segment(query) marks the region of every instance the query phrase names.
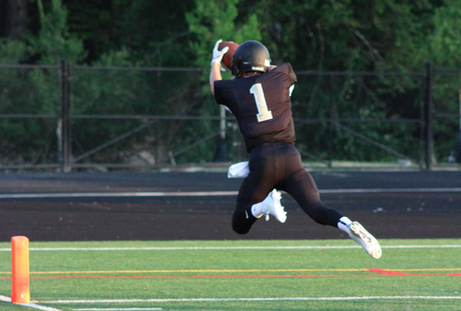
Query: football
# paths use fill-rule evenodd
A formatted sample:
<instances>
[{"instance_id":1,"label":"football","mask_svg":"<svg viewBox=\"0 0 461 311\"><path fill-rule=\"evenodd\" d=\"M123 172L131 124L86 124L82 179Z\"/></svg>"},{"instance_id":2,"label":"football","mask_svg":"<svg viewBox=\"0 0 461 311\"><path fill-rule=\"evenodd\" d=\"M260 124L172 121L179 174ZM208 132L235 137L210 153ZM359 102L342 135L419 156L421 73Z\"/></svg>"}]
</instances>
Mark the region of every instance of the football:
<instances>
[{"instance_id":1,"label":"football","mask_svg":"<svg viewBox=\"0 0 461 311\"><path fill-rule=\"evenodd\" d=\"M232 59L235 51L238 47L240 45L231 41L223 41L218 45L219 50L221 50L227 46L229 47L229 50L223 55L222 62L230 71L231 69Z\"/></svg>"}]
</instances>

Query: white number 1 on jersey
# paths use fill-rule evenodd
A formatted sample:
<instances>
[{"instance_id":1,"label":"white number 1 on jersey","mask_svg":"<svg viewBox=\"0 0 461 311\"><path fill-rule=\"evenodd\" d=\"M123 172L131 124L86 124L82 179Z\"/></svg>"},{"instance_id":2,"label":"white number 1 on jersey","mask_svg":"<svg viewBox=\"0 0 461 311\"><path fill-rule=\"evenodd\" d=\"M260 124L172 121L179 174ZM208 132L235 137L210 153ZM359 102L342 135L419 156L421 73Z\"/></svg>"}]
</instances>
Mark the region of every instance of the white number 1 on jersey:
<instances>
[{"instance_id":1,"label":"white number 1 on jersey","mask_svg":"<svg viewBox=\"0 0 461 311\"><path fill-rule=\"evenodd\" d=\"M273 118L272 113L268 108L263 89L261 83L258 83L253 85L250 89L250 93L254 96L258 112L257 117L258 122L261 122L269 120Z\"/></svg>"}]
</instances>

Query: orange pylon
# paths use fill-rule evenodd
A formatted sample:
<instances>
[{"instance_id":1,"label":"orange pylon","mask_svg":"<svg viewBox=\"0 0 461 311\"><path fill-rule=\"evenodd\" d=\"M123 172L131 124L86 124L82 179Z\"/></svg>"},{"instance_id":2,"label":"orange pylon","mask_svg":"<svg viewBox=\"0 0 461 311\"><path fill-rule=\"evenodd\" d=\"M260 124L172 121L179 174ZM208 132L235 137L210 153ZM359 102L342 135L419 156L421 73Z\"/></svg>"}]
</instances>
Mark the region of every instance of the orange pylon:
<instances>
[{"instance_id":1,"label":"orange pylon","mask_svg":"<svg viewBox=\"0 0 461 311\"><path fill-rule=\"evenodd\" d=\"M27 237L23 236L16 236L11 238L12 248L12 286L11 303L30 303L29 275L29 241Z\"/></svg>"}]
</instances>

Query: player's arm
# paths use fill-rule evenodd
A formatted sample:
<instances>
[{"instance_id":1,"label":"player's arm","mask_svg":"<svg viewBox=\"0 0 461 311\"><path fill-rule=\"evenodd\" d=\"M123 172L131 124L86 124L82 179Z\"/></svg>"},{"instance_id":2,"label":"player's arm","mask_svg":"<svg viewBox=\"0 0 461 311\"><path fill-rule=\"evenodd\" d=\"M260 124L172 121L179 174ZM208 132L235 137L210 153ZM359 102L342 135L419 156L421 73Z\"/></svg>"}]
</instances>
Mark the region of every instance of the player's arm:
<instances>
[{"instance_id":1,"label":"player's arm","mask_svg":"<svg viewBox=\"0 0 461 311\"><path fill-rule=\"evenodd\" d=\"M209 80L212 95L213 93L214 95L214 82L217 81L222 80L221 69L221 61L223 57L223 56L229 49L228 45L221 50L219 50L219 45L222 41L220 38L215 44L212 54L211 68Z\"/></svg>"},{"instance_id":2,"label":"player's arm","mask_svg":"<svg viewBox=\"0 0 461 311\"><path fill-rule=\"evenodd\" d=\"M209 80L211 91L211 92L214 96L214 82L217 81L222 80L221 69L221 64L217 62L212 62L211 64L211 68Z\"/></svg>"}]
</instances>

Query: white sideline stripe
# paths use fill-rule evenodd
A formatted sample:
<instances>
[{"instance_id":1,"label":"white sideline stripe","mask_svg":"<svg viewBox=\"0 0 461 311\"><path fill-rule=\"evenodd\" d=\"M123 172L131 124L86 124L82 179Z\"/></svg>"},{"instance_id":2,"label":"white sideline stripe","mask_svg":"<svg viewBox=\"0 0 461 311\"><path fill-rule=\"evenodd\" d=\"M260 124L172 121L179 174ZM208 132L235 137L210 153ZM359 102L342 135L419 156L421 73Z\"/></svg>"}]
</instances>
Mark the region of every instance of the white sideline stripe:
<instances>
[{"instance_id":1,"label":"white sideline stripe","mask_svg":"<svg viewBox=\"0 0 461 311\"><path fill-rule=\"evenodd\" d=\"M47 311L62 311L59 309L53 308L39 305L34 303L28 303L26 304L17 304L15 305L23 306L40 310ZM11 303L11 298L3 295L0 295L0 301L9 302Z\"/></svg>"},{"instance_id":2,"label":"white sideline stripe","mask_svg":"<svg viewBox=\"0 0 461 311\"><path fill-rule=\"evenodd\" d=\"M119 310L128 311L137 310L141 311L150 310L162 310L162 308L85 308L81 309L75 309L73 310L80 311L114 311Z\"/></svg>"},{"instance_id":3,"label":"white sideline stripe","mask_svg":"<svg viewBox=\"0 0 461 311\"><path fill-rule=\"evenodd\" d=\"M157 197L180 196L231 196L239 194L237 191L211 191L209 192L119 192L115 193L111 192L102 192L68 193L31 193L9 194L0 194L0 199L30 199L53 198L71 198L114 197Z\"/></svg>"},{"instance_id":4,"label":"white sideline stripe","mask_svg":"<svg viewBox=\"0 0 461 311\"><path fill-rule=\"evenodd\" d=\"M361 297L285 297L263 298L191 298L169 299L125 299L103 300L67 300L43 301L40 303L57 304L74 304L97 303L148 303L153 302L157 303L174 302L213 302L236 301L314 301L336 301L359 300L397 300L416 299L439 300L461 300L461 296L363 296Z\"/></svg>"},{"instance_id":5,"label":"white sideline stripe","mask_svg":"<svg viewBox=\"0 0 461 311\"><path fill-rule=\"evenodd\" d=\"M359 193L425 193L429 192L434 193L459 192L461 192L461 188L379 188L375 189L330 189L318 190L322 194L338 194Z\"/></svg>"},{"instance_id":6,"label":"white sideline stripe","mask_svg":"<svg viewBox=\"0 0 461 311\"><path fill-rule=\"evenodd\" d=\"M70 198L115 197L154 197L189 196L193 197L202 196L235 196L239 193L236 191L198 191L196 192L115 192L94 192L78 193L74 192L68 193L28 193L6 194L0 194L0 199L27 199L62 198ZM344 194L367 193L428 193L426 192L436 193L461 192L461 188L387 188L378 188L374 189L330 189L318 190L322 194Z\"/></svg>"},{"instance_id":7,"label":"white sideline stripe","mask_svg":"<svg viewBox=\"0 0 461 311\"><path fill-rule=\"evenodd\" d=\"M355 245L353 246L238 246L196 247L80 247L58 248L30 248L29 251L172 251L195 250L316 250L339 249L361 249L360 245ZM461 245L392 245L388 246L380 246L384 249L438 249L461 248ZM0 251L11 251L11 248L0 248Z\"/></svg>"}]
</instances>

